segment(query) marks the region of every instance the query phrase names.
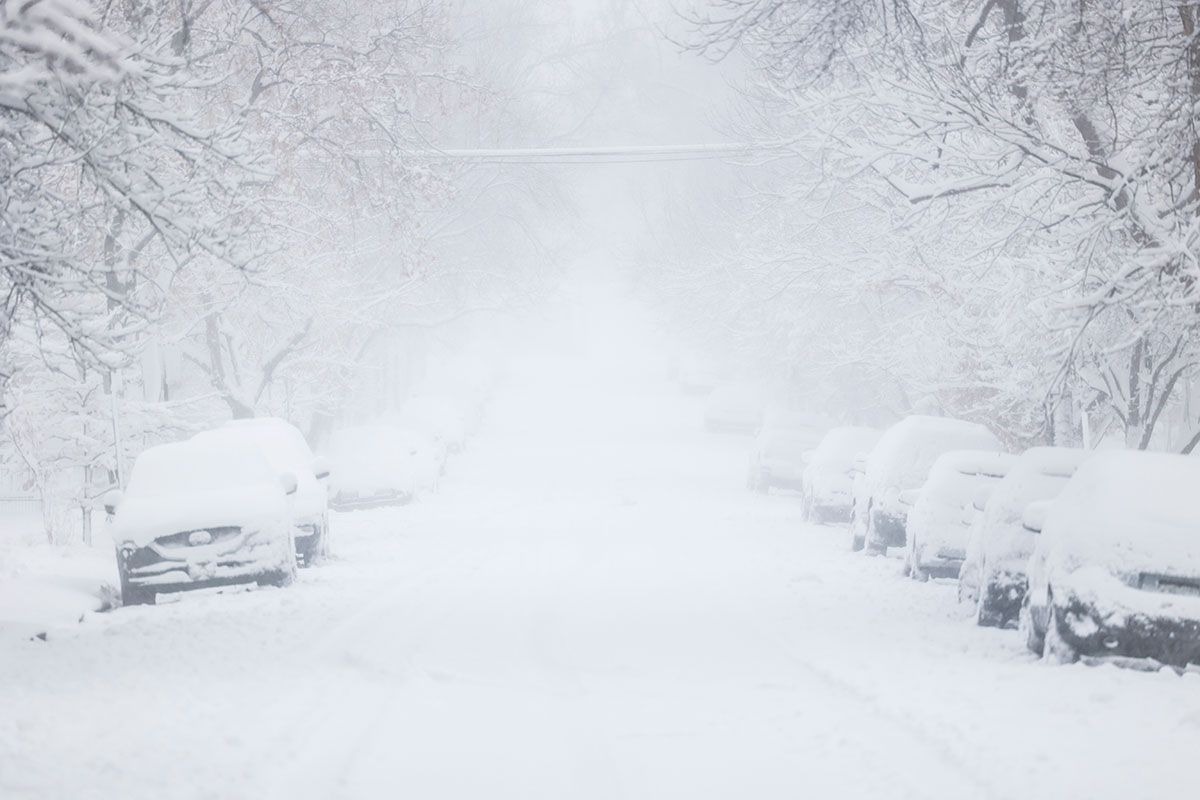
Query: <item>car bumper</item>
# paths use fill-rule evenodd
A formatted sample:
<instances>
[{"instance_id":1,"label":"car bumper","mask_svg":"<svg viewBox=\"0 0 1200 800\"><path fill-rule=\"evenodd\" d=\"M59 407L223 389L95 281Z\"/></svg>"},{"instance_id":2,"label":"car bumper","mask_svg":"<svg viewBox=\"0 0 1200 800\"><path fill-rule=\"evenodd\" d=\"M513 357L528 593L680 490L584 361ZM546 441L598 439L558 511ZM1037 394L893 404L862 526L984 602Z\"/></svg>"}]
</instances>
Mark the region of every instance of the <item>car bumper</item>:
<instances>
[{"instance_id":1,"label":"car bumper","mask_svg":"<svg viewBox=\"0 0 1200 800\"><path fill-rule=\"evenodd\" d=\"M965 550L949 548L939 548L935 550L931 548L922 548L917 551L914 559L918 567L926 573L933 577L952 578L958 577L965 559Z\"/></svg>"},{"instance_id":2,"label":"car bumper","mask_svg":"<svg viewBox=\"0 0 1200 800\"><path fill-rule=\"evenodd\" d=\"M1117 659L1147 659L1175 667L1200 664L1200 619L1115 612L1100 608L1073 596L1064 599L1054 598L1059 636L1081 656Z\"/></svg>"},{"instance_id":3,"label":"car bumper","mask_svg":"<svg viewBox=\"0 0 1200 800\"><path fill-rule=\"evenodd\" d=\"M366 494L351 492L338 492L330 499L330 508L339 511L359 510L380 507L406 505L412 500L412 493L405 491L385 491Z\"/></svg>"},{"instance_id":4,"label":"car bumper","mask_svg":"<svg viewBox=\"0 0 1200 800\"><path fill-rule=\"evenodd\" d=\"M264 533L243 534L217 545L192 548L164 547L157 542L144 547L121 546L118 550L119 567L127 583L132 586L162 592L248 582L269 574L288 569L294 558L291 539L283 535L272 536Z\"/></svg>"}]
</instances>

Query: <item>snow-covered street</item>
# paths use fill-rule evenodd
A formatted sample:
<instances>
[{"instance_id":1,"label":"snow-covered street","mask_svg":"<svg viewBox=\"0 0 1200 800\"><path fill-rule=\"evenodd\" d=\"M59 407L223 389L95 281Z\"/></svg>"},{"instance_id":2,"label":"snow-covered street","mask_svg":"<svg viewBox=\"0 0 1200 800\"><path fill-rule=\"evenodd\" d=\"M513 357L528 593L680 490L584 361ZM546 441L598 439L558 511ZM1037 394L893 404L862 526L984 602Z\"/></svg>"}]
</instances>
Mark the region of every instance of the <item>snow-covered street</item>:
<instances>
[{"instance_id":1,"label":"snow-covered street","mask_svg":"<svg viewBox=\"0 0 1200 800\"><path fill-rule=\"evenodd\" d=\"M703 434L699 401L681 397L653 370L558 360L516 368L493 407L486 428L457 462L441 493L406 508L345 513L334 520L337 561L303 573L293 589L211 594L100 615L46 641L5 642L0 653L0 797L7 798L672 798L920 797L1023 798L1174 796L1194 780L1192 759L1200 744L1200 675L1150 674L1108 667L1050 667L1028 656L1015 632L975 628L956 605L952 582L921 584L900 577L900 561L849 552L842 527L804 526L795 496L751 494L743 488L747 438Z\"/></svg>"}]
</instances>

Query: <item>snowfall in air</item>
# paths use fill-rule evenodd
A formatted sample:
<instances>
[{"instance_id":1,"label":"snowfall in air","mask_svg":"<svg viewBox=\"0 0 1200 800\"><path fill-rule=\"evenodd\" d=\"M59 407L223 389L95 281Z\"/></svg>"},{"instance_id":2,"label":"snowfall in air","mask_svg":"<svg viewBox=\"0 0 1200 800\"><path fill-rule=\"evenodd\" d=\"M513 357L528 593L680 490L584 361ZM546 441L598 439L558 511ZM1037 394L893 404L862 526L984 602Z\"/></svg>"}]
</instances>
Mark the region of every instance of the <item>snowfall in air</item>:
<instances>
[{"instance_id":1,"label":"snowfall in air","mask_svg":"<svg viewBox=\"0 0 1200 800\"><path fill-rule=\"evenodd\" d=\"M1038 0L397 0L230 2L0 0L0 800L643 799L1053 800L1199 796L1200 703L1200 3Z\"/></svg>"}]
</instances>

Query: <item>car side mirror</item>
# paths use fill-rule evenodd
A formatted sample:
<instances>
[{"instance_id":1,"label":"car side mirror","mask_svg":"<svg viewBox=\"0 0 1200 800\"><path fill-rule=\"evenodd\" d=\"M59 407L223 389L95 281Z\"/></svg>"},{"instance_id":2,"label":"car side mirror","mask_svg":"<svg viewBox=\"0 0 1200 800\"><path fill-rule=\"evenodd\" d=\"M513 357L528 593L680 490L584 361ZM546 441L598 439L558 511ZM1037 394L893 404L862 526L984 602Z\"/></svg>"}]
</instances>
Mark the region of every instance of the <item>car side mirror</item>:
<instances>
[{"instance_id":1,"label":"car side mirror","mask_svg":"<svg viewBox=\"0 0 1200 800\"><path fill-rule=\"evenodd\" d=\"M331 472L331 468L328 460L324 457L319 456L314 459L312 466L313 473L318 480L323 480L329 477Z\"/></svg>"},{"instance_id":2,"label":"car side mirror","mask_svg":"<svg viewBox=\"0 0 1200 800\"><path fill-rule=\"evenodd\" d=\"M1037 534L1041 534L1051 503L1048 501L1041 501L1028 504L1022 515L1022 525L1027 531Z\"/></svg>"},{"instance_id":3,"label":"car side mirror","mask_svg":"<svg viewBox=\"0 0 1200 800\"><path fill-rule=\"evenodd\" d=\"M298 489L298 481L296 475L291 472L284 472L279 475L280 484L287 495L292 495L296 493Z\"/></svg>"},{"instance_id":4,"label":"car side mirror","mask_svg":"<svg viewBox=\"0 0 1200 800\"><path fill-rule=\"evenodd\" d=\"M916 503L921 491L920 489L910 489L900 492L898 499L901 504L912 507Z\"/></svg>"},{"instance_id":5,"label":"car side mirror","mask_svg":"<svg viewBox=\"0 0 1200 800\"><path fill-rule=\"evenodd\" d=\"M123 502L124 494L122 490L118 488L114 488L105 494L103 500L103 504L106 514L111 517L115 514L118 506Z\"/></svg>"},{"instance_id":6,"label":"car side mirror","mask_svg":"<svg viewBox=\"0 0 1200 800\"><path fill-rule=\"evenodd\" d=\"M986 506L994 487L986 486L979 489L974 495L972 503L974 509L981 512L985 510Z\"/></svg>"}]
</instances>

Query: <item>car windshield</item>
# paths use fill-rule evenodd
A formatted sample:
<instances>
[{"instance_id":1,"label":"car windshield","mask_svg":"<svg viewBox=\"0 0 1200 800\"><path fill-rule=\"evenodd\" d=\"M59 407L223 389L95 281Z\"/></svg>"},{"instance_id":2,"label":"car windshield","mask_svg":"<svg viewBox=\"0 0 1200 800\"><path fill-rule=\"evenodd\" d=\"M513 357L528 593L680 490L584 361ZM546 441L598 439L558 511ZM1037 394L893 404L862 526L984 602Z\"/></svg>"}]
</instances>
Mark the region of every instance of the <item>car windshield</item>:
<instances>
[{"instance_id":1,"label":"car windshield","mask_svg":"<svg viewBox=\"0 0 1200 800\"><path fill-rule=\"evenodd\" d=\"M275 468L295 470L310 467L313 457L300 432L283 423L272 424L267 422L252 421L243 423L232 423L220 428L199 435L197 439L212 441L216 446L248 447L259 451Z\"/></svg>"},{"instance_id":2,"label":"car windshield","mask_svg":"<svg viewBox=\"0 0 1200 800\"><path fill-rule=\"evenodd\" d=\"M271 474L264 461L251 450L200 445L192 443L162 445L148 450L137 458L129 484L129 495L148 497L185 495L224 491L248 485L270 482Z\"/></svg>"},{"instance_id":3,"label":"car windshield","mask_svg":"<svg viewBox=\"0 0 1200 800\"><path fill-rule=\"evenodd\" d=\"M792 460L800 460L809 447L809 439L800 434L793 432L772 435L768 442L765 452L767 457Z\"/></svg>"}]
</instances>

